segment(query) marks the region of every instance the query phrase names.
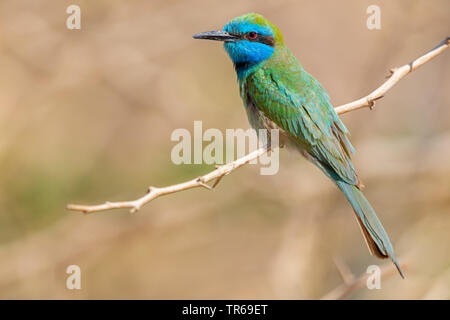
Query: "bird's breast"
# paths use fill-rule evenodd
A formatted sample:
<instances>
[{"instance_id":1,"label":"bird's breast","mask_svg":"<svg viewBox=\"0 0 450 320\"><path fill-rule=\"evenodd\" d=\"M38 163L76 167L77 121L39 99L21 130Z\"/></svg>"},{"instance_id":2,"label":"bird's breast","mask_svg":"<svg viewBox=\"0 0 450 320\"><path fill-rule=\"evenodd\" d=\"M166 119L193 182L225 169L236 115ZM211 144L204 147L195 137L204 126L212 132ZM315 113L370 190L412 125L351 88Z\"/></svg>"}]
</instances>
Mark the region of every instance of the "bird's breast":
<instances>
[{"instance_id":1,"label":"bird's breast","mask_svg":"<svg viewBox=\"0 0 450 320\"><path fill-rule=\"evenodd\" d=\"M271 141L271 130L279 130L279 144L281 147L287 144L291 139L288 134L273 121L264 114L257 106L253 101L250 96L247 95L246 101L244 103L250 125L257 131L258 135L260 134L259 130L262 129L267 130L267 135L268 141Z\"/></svg>"}]
</instances>

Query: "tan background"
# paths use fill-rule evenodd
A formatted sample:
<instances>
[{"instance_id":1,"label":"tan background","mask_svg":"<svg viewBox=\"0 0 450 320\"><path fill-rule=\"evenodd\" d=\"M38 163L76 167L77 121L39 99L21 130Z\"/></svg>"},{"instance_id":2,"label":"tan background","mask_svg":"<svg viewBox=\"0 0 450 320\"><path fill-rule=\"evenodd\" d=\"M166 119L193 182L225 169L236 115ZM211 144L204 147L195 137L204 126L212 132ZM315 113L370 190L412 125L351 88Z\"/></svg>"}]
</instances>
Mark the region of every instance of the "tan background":
<instances>
[{"instance_id":1,"label":"tan background","mask_svg":"<svg viewBox=\"0 0 450 320\"><path fill-rule=\"evenodd\" d=\"M213 194L200 188L157 200L133 216L125 210L84 216L63 209L68 202L89 203L137 198L151 184L162 187L207 173L213 166L189 165L176 166L170 162L171 132L177 128L193 129L193 120L203 120L203 128L249 128L240 98L232 65L220 44L192 40L193 33L221 28L231 18L253 10L265 15L283 31L287 43L308 71L317 77L337 105L359 98L382 83L390 68L407 63L442 41L449 34L450 1L140 1L32 1L0 0L0 298L226 298L320 298L342 282L333 260L342 259L356 275L363 274L369 264L384 264L369 255L348 203L335 187L305 160L282 151L280 172L274 176L259 176L259 166L247 166L225 178ZM450 52L446 52L395 86L372 112L363 109L343 116L358 152L354 161L366 186L366 193L392 238L398 258L409 261L405 281L396 275L382 279L382 290L360 289L349 298L377 299L382 298L450 298L450 77L449 72ZM65 287L67 265L78 264L82 270L82 291L69 291ZM66 30L66 6L75 3L82 7L82 30ZM366 6L376 3L381 6L382 30L370 32L366 27Z\"/></svg>"}]
</instances>

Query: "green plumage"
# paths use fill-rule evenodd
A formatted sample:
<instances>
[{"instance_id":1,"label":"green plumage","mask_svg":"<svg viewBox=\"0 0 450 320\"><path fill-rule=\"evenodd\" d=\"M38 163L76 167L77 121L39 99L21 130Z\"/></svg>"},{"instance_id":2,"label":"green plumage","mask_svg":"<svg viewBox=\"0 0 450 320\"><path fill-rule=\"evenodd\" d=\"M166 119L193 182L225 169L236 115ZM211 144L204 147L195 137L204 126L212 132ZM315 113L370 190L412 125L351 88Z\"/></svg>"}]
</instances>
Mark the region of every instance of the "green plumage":
<instances>
[{"instance_id":1,"label":"green plumage","mask_svg":"<svg viewBox=\"0 0 450 320\"><path fill-rule=\"evenodd\" d=\"M349 132L336 113L325 90L315 78L305 71L294 55L284 43L284 39L279 29L262 16L254 13L237 17L225 26L223 31L216 31L199 34L193 37L200 39L224 40L224 46L233 62L237 72L241 96L244 103L250 124L256 129L280 129L280 144L296 149L323 171L333 181L346 196L353 208L365 239L371 253L380 258L391 258L403 278L388 236L371 205L360 190L362 186L351 160L351 156L355 151L349 140Z\"/></svg>"},{"instance_id":2,"label":"green plumage","mask_svg":"<svg viewBox=\"0 0 450 320\"><path fill-rule=\"evenodd\" d=\"M342 180L352 184L358 184L358 179L349 156L354 150L347 137L348 131L337 115L329 101L329 97L318 81L305 71L298 61L288 48L284 45L277 48L271 58L261 63L255 71L245 77L239 79L241 96L245 104L250 123L254 128L268 128L264 118L267 118L276 124L289 138L290 146L298 146L300 150L308 153L323 166L332 168Z\"/></svg>"}]
</instances>

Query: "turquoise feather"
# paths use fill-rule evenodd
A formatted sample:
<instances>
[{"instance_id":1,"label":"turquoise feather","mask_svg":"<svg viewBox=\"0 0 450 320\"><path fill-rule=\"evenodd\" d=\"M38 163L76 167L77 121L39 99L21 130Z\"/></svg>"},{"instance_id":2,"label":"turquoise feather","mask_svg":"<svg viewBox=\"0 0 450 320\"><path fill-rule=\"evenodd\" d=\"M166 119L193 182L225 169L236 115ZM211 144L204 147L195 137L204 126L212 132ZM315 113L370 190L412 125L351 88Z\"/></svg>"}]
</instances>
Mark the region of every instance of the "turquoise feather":
<instances>
[{"instance_id":1,"label":"turquoise feather","mask_svg":"<svg viewBox=\"0 0 450 320\"><path fill-rule=\"evenodd\" d=\"M349 132L338 116L330 102L330 98L319 82L305 70L286 45L280 30L261 15L252 13L235 18L220 31L203 33L193 37L201 39L223 40L225 48L235 67L239 82L240 94L244 102L250 124L256 129L264 129L279 128L281 133L280 137L282 143L301 152L304 156L318 167L332 180L345 195L353 208L365 239L371 253L380 258L390 258L398 269L399 273L403 277L388 236L374 210L361 191L361 184L351 159L355 151L349 139Z\"/></svg>"}]
</instances>

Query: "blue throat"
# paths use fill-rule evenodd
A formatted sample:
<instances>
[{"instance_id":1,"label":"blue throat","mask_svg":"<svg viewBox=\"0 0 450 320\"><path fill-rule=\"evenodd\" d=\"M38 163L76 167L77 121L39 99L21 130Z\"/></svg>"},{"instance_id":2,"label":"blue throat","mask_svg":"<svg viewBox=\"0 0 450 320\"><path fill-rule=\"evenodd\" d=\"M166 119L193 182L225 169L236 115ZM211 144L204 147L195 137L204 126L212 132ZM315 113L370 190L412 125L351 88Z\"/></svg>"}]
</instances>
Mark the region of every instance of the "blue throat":
<instances>
[{"instance_id":1,"label":"blue throat","mask_svg":"<svg viewBox=\"0 0 450 320\"><path fill-rule=\"evenodd\" d=\"M224 47L231 59L234 65L239 79L241 79L245 77L256 69L260 63L268 59L272 56L274 52L274 48L265 44L256 42L252 42L244 40L236 42L225 42Z\"/></svg>"},{"instance_id":2,"label":"blue throat","mask_svg":"<svg viewBox=\"0 0 450 320\"><path fill-rule=\"evenodd\" d=\"M270 58L273 54L275 50L273 47L263 43L245 40L234 41L236 42L225 42L224 47L233 63L239 80L241 80L253 72L254 72L260 63ZM238 34L243 35L249 32L255 32L261 35L272 36L273 38L273 32L269 27L256 24L251 21L242 21L239 19L235 19L223 27L223 31L233 34Z\"/></svg>"}]
</instances>

